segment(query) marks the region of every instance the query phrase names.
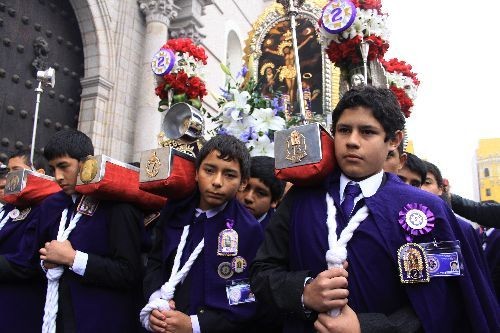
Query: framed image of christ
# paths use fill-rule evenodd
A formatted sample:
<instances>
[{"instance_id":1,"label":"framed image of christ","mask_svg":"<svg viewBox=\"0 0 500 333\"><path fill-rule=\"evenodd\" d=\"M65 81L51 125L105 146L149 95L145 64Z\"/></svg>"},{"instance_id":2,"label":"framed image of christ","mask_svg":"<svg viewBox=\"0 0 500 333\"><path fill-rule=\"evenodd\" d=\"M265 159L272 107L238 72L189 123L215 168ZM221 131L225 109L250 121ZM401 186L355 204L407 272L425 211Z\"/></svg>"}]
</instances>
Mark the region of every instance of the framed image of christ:
<instances>
[{"instance_id":1,"label":"framed image of christ","mask_svg":"<svg viewBox=\"0 0 500 333\"><path fill-rule=\"evenodd\" d=\"M299 10L296 20L296 34L302 85L298 87L297 79L298 73L296 69L292 38L292 30L290 24L290 19L281 5L276 3L267 8L254 24L253 28L249 35L245 52L245 59L248 66L251 70L262 94L269 98L281 98L285 106L285 114L289 116L300 113L299 94L298 89L302 89L304 109L309 120L315 119L326 123L327 115L332 111L334 103L338 100L338 84L335 90L332 83L340 73L331 63L324 52L316 27L322 8L321 1L310 1L305 2Z\"/></svg>"}]
</instances>

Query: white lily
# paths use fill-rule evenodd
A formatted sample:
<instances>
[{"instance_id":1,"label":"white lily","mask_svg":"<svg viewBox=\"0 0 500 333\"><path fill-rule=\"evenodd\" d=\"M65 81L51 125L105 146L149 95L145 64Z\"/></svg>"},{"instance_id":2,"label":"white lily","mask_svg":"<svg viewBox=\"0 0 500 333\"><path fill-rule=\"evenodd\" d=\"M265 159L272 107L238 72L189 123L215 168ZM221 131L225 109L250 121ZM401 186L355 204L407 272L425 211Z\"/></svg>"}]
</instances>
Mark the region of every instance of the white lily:
<instances>
[{"instance_id":1,"label":"white lily","mask_svg":"<svg viewBox=\"0 0 500 333\"><path fill-rule=\"evenodd\" d=\"M266 109L260 108L262 109L256 109L253 111L251 116L253 125L258 132L262 132L266 133L270 130L279 131L277 130L282 130L286 128L286 123L284 119L274 114L274 110L270 108L264 108Z\"/></svg>"},{"instance_id":2,"label":"white lily","mask_svg":"<svg viewBox=\"0 0 500 333\"><path fill-rule=\"evenodd\" d=\"M253 156L265 156L274 157L274 142L271 142L268 136L264 134L265 135L259 136L260 137L256 140L250 140L246 145L250 150L250 155Z\"/></svg>"}]
</instances>

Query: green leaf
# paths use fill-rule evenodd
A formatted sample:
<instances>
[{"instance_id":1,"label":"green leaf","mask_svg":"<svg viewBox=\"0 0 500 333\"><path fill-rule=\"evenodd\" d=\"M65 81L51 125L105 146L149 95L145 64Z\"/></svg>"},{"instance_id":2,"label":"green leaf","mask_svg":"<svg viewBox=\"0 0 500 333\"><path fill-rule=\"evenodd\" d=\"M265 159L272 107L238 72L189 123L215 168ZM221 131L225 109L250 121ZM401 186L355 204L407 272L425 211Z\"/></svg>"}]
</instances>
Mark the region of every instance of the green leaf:
<instances>
[{"instance_id":1,"label":"green leaf","mask_svg":"<svg viewBox=\"0 0 500 333\"><path fill-rule=\"evenodd\" d=\"M220 62L220 66L222 70L224 73L232 78L232 75L230 70L225 64L221 63Z\"/></svg>"},{"instance_id":2,"label":"green leaf","mask_svg":"<svg viewBox=\"0 0 500 333\"><path fill-rule=\"evenodd\" d=\"M191 99L187 102L197 109L200 109L202 105L201 101L198 99Z\"/></svg>"},{"instance_id":3,"label":"green leaf","mask_svg":"<svg viewBox=\"0 0 500 333\"><path fill-rule=\"evenodd\" d=\"M182 94L177 94L173 96L173 102L176 103L182 102L186 101L186 94L184 93Z\"/></svg>"}]
</instances>

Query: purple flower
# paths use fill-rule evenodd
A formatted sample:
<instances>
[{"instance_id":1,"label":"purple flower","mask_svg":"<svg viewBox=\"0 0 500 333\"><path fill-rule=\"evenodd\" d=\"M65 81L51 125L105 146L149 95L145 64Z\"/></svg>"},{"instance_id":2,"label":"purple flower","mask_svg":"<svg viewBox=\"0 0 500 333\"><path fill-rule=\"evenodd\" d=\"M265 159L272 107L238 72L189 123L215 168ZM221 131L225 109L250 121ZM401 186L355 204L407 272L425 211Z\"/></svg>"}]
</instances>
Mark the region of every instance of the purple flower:
<instances>
[{"instance_id":1,"label":"purple flower","mask_svg":"<svg viewBox=\"0 0 500 333\"><path fill-rule=\"evenodd\" d=\"M236 76L237 80L239 77L245 77L248 71L248 68L245 66L243 66L241 70L237 73L237 78Z\"/></svg>"},{"instance_id":2,"label":"purple flower","mask_svg":"<svg viewBox=\"0 0 500 333\"><path fill-rule=\"evenodd\" d=\"M285 106L281 98L277 97L275 97L271 102L272 108L274 111L274 115L276 115L280 112L284 112L285 110Z\"/></svg>"},{"instance_id":3,"label":"purple flower","mask_svg":"<svg viewBox=\"0 0 500 333\"><path fill-rule=\"evenodd\" d=\"M239 138L242 142L247 143L250 139L254 140L258 138L258 134L253 126L251 126L246 129L240 134Z\"/></svg>"},{"instance_id":4,"label":"purple flower","mask_svg":"<svg viewBox=\"0 0 500 333\"><path fill-rule=\"evenodd\" d=\"M230 101L234 99L233 93L232 95L229 90L226 90L222 88L219 88L222 94L222 97L228 101Z\"/></svg>"},{"instance_id":5,"label":"purple flower","mask_svg":"<svg viewBox=\"0 0 500 333\"><path fill-rule=\"evenodd\" d=\"M230 133L228 133L226 128L224 127L220 127L217 132L218 135L227 135Z\"/></svg>"}]
</instances>

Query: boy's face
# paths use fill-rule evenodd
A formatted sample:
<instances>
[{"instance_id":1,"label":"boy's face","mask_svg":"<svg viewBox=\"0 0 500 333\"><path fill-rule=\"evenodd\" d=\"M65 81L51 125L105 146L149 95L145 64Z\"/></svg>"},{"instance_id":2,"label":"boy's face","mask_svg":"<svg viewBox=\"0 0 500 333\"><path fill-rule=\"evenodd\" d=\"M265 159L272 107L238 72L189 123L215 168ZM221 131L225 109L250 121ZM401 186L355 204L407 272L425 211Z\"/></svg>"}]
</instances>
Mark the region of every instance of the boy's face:
<instances>
[{"instance_id":1,"label":"boy's face","mask_svg":"<svg viewBox=\"0 0 500 333\"><path fill-rule=\"evenodd\" d=\"M226 161L219 158L220 152L215 150L207 155L205 159L201 162L200 166L196 173L196 179L200 192L200 201L199 208L203 210L211 209L221 205L231 199L234 198L238 190L245 187L247 181L242 181L239 162L236 160Z\"/></svg>"},{"instance_id":2,"label":"boy's face","mask_svg":"<svg viewBox=\"0 0 500 333\"><path fill-rule=\"evenodd\" d=\"M394 139L384 141L386 133L383 127L373 115L371 109L359 105L358 107L345 109L339 119L336 125L334 142L335 148L335 156L338 164L345 175L354 180L361 180L373 175L381 171L390 150L396 149L402 139L402 131L397 131Z\"/></svg>"},{"instance_id":3,"label":"boy's face","mask_svg":"<svg viewBox=\"0 0 500 333\"><path fill-rule=\"evenodd\" d=\"M439 196L443 194L442 188L440 188L437 181L435 177L431 172L427 172L425 183L422 185L422 189L428 192L430 192L435 194Z\"/></svg>"},{"instance_id":4,"label":"boy's face","mask_svg":"<svg viewBox=\"0 0 500 333\"><path fill-rule=\"evenodd\" d=\"M407 157L406 152L399 156L399 152L396 148L396 150L389 152L385 162L384 161L383 169L385 172L389 172L394 174L398 174L399 170L403 168L406 162Z\"/></svg>"},{"instance_id":5,"label":"boy's face","mask_svg":"<svg viewBox=\"0 0 500 333\"><path fill-rule=\"evenodd\" d=\"M422 185L421 176L417 173L411 170L407 167L403 167L403 168L399 170L398 175L401 180L407 184L415 187L420 188Z\"/></svg>"},{"instance_id":6,"label":"boy's face","mask_svg":"<svg viewBox=\"0 0 500 333\"><path fill-rule=\"evenodd\" d=\"M16 171L25 169L28 170L32 170L32 168L26 163L28 163L27 156L21 157L23 156L18 156L16 157L10 158L8 162L8 168L12 171ZM38 169L37 172L45 174L45 171L42 169Z\"/></svg>"},{"instance_id":7,"label":"boy's face","mask_svg":"<svg viewBox=\"0 0 500 333\"><path fill-rule=\"evenodd\" d=\"M16 157L10 158L8 161L8 168L12 171L16 171L26 169L31 170L31 168L25 163L27 162L24 157L18 156Z\"/></svg>"},{"instance_id":8,"label":"boy's face","mask_svg":"<svg viewBox=\"0 0 500 333\"><path fill-rule=\"evenodd\" d=\"M67 155L62 156L64 157L58 157L53 159L49 161L49 165L52 170L54 174L55 179L62 189L67 195L71 195L75 193L75 188L77 181L77 177L80 169L81 163L76 159L72 158Z\"/></svg>"},{"instance_id":9,"label":"boy's face","mask_svg":"<svg viewBox=\"0 0 500 333\"><path fill-rule=\"evenodd\" d=\"M272 200L272 195L270 190L268 186L263 183L260 179L251 177L248 182L245 188L237 192L237 199L251 212L254 217L258 219L264 215L271 208L276 208L276 202Z\"/></svg>"}]
</instances>

